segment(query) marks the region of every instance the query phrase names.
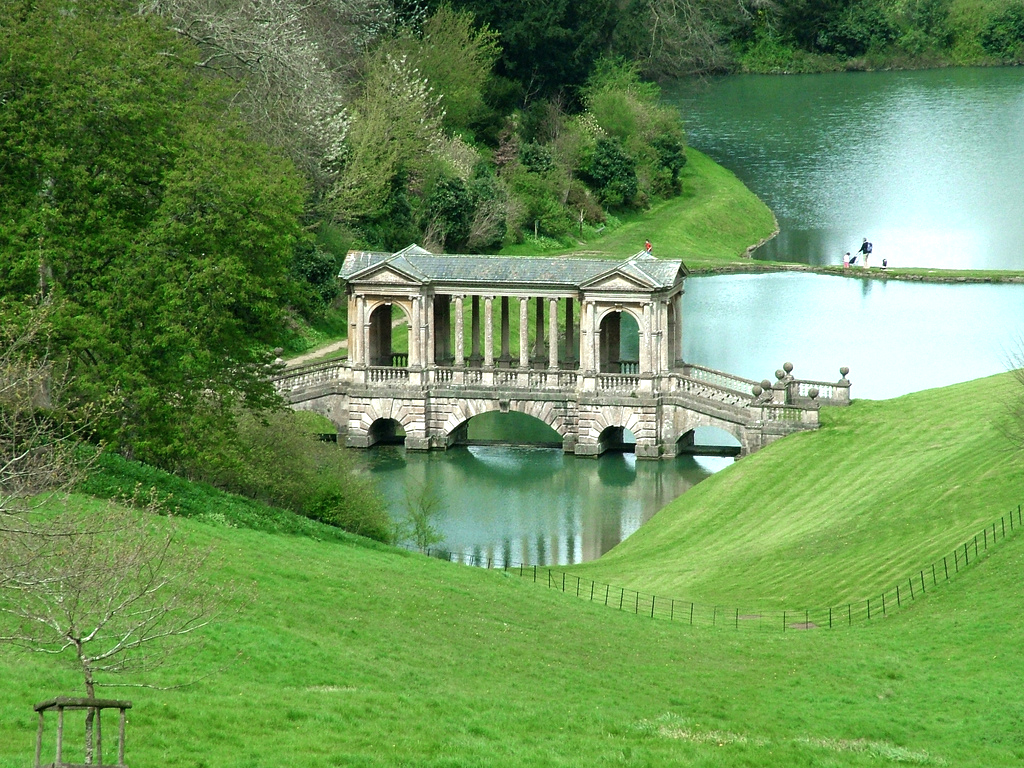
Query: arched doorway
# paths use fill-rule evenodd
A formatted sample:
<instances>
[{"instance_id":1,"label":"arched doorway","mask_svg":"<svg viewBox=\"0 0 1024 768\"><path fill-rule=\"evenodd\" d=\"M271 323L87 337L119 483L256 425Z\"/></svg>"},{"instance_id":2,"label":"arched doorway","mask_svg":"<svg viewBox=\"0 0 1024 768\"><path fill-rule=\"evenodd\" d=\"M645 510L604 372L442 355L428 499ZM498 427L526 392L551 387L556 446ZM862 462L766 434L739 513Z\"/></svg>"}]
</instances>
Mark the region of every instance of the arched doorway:
<instances>
[{"instance_id":1,"label":"arched doorway","mask_svg":"<svg viewBox=\"0 0 1024 768\"><path fill-rule=\"evenodd\" d=\"M368 365L378 367L407 367L409 363L408 358L408 326L406 314L400 305L385 302L373 310L370 316Z\"/></svg>"},{"instance_id":2,"label":"arched doorway","mask_svg":"<svg viewBox=\"0 0 1024 768\"><path fill-rule=\"evenodd\" d=\"M601 321L600 330L599 369L600 373L616 373L635 374L639 373L639 328L636 320L630 313L622 311L613 311L604 316Z\"/></svg>"},{"instance_id":3,"label":"arched doorway","mask_svg":"<svg viewBox=\"0 0 1024 768\"><path fill-rule=\"evenodd\" d=\"M622 426L610 426L603 429L598 438L598 456L608 452L628 453L636 451L636 438L632 431Z\"/></svg>"}]
</instances>

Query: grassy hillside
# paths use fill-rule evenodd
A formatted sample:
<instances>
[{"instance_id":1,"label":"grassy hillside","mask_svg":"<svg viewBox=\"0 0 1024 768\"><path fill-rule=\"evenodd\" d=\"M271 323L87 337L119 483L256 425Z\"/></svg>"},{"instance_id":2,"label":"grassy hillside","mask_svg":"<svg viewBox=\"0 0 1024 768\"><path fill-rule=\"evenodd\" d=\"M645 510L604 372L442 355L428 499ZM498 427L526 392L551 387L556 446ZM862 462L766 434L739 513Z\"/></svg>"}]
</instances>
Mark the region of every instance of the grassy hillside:
<instances>
[{"instance_id":1,"label":"grassy hillside","mask_svg":"<svg viewBox=\"0 0 1024 768\"><path fill-rule=\"evenodd\" d=\"M857 400L849 407L823 409L821 430L789 437L735 464L677 499L636 533L597 562L577 567L579 572L604 581L691 600L755 607L800 609L863 600L915 573L1024 501L1024 463L999 430L1006 403L1020 385L1008 374L918 393L887 401Z\"/></svg>"},{"instance_id":2,"label":"grassy hillside","mask_svg":"<svg viewBox=\"0 0 1024 768\"><path fill-rule=\"evenodd\" d=\"M130 765L195 766L725 766L1011 765L1024 758L1024 700L1014 682L1024 673L1021 574L1024 563L1024 536L1011 539L946 587L887 619L840 632L747 633L654 621L577 600L518 577L458 566L383 548L229 527L228 517L180 521L197 542L217 546L220 578L255 584L259 598L244 611L212 629L198 664L212 676L186 689L104 691L132 698L128 760ZM698 498L780 498L750 505L772 519L770 529L751 512L716 533L704 523L705 540L722 539L728 554L753 546L746 524L779 542L777 552L805 550L791 570L809 590L830 560L817 551L831 544L806 513L812 496L826 499L829 515L857 518L848 567L864 585L886 577L886 564L924 557L915 532L930 530L936 546L952 545L973 520L998 516L1009 502L1017 466L990 446L964 428L966 421L950 412L916 426L917 450L898 449L925 399L990 414L1007 386L1004 376L884 403L863 402L832 415L822 432L787 440L736 465L686 494ZM32 761L35 701L76 690L76 679L41 659L0 655L0 768L22 768ZM707 588L735 595L730 568L721 565ZM637 535L651 539L680 512L677 503ZM767 554L751 570L766 588L774 583ZM858 501L858 494L894 502L883 514ZM605 567L625 569L626 556L617 549ZM636 556L653 575L655 560L637 546ZM824 470L812 466L806 444L823 441L813 453ZM836 446L860 458L836 461ZM792 477L814 472L814 483Z\"/></svg>"},{"instance_id":3,"label":"grassy hillside","mask_svg":"<svg viewBox=\"0 0 1024 768\"><path fill-rule=\"evenodd\" d=\"M621 225L603 234L587 238L569 253L617 257L630 256L643 249L645 240L651 240L655 255L665 258L682 258L691 269L750 263L743 255L749 247L772 235L777 225L771 210L731 172L696 150L687 148L688 161L682 173L683 192L681 196L657 204L649 210L624 217ZM531 239L522 244L506 248L503 253L518 255L536 255L543 252L566 252L564 246L553 241L539 243Z\"/></svg>"}]
</instances>

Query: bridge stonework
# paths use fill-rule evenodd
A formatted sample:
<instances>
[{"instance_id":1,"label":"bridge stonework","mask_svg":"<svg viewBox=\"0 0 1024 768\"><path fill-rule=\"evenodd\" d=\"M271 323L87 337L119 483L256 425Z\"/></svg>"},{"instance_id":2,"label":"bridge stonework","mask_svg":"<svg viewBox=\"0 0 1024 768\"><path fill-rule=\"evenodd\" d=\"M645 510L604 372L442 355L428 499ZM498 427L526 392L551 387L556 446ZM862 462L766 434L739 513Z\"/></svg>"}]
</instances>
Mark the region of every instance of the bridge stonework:
<instances>
[{"instance_id":1,"label":"bridge stonework","mask_svg":"<svg viewBox=\"0 0 1024 768\"><path fill-rule=\"evenodd\" d=\"M561 438L563 450L591 457L623 445L626 430L634 436L637 458L658 458L702 451L694 443L694 430L704 426L724 430L739 443L738 455L747 455L787 434L817 427L820 405L848 405L850 385L843 367L838 383L795 379L789 362L776 372L776 380L757 382L682 361L681 302L686 266L642 252L624 261L568 259L439 256L414 246L394 254L352 252L342 272L349 292L349 357L298 367L282 367L274 385L293 409L319 412L335 424L348 446L364 448L402 433L407 450L443 450L466 440L468 421L487 412L521 412L549 425ZM406 350L392 348L392 327L408 325ZM628 326L635 327L635 359L624 359Z\"/></svg>"}]
</instances>

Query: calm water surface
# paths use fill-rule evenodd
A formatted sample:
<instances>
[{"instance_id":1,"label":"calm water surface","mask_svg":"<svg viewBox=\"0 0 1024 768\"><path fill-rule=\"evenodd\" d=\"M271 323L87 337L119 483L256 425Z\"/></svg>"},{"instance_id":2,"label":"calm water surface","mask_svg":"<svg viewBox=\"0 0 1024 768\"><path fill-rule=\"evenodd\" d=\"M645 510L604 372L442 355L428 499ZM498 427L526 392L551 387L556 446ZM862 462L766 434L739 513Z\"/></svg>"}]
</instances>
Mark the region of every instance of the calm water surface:
<instances>
[{"instance_id":1,"label":"calm water surface","mask_svg":"<svg viewBox=\"0 0 1024 768\"><path fill-rule=\"evenodd\" d=\"M691 142L733 170L776 211L783 232L759 254L760 258L836 264L866 236L875 243L875 265L885 256L892 265L1024 269L1024 68L780 77L731 77L667 90L685 111ZM790 361L799 377L837 381L839 366L849 366L854 398L886 398L1001 372L1024 335L1024 285L931 285L788 273L768 275L690 278L684 299L683 358L759 381ZM394 515L402 515L407 491L431 486L444 500L438 524L448 548L470 555L541 564L578 562L597 558L635 530L672 499L732 460L707 458L644 462L626 454L579 460L555 450L473 446L438 454L406 454L402 448L378 448L367 456ZM697 436L704 442L727 442L712 430ZM501 425L491 424L485 437L501 437Z\"/></svg>"},{"instance_id":2,"label":"calm water surface","mask_svg":"<svg viewBox=\"0 0 1024 768\"><path fill-rule=\"evenodd\" d=\"M845 251L855 251L866 236L875 244L874 264L886 257L892 266L1024 270L1024 67L786 76L737 76L680 82L666 89L667 99L681 106L691 144L731 169L773 209L780 222L781 234L758 253L758 258L838 265Z\"/></svg>"}]
</instances>

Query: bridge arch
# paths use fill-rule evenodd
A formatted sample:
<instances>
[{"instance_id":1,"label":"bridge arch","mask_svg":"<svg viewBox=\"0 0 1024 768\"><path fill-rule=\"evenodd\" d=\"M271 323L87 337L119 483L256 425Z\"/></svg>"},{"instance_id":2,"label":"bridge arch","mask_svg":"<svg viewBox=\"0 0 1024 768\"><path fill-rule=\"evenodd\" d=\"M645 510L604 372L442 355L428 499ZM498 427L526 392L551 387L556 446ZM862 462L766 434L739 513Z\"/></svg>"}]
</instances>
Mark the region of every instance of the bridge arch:
<instances>
[{"instance_id":1,"label":"bridge arch","mask_svg":"<svg viewBox=\"0 0 1024 768\"><path fill-rule=\"evenodd\" d=\"M673 409L672 419L666 422L666 426L671 425L663 434L666 444L676 446L681 442L692 444L695 430L702 427L711 427L726 433L737 441L743 450L748 449L748 439L747 430L744 425L677 407Z\"/></svg>"},{"instance_id":2,"label":"bridge arch","mask_svg":"<svg viewBox=\"0 0 1024 768\"><path fill-rule=\"evenodd\" d=\"M395 398L374 398L363 403L358 413L358 420L349 423L349 435L364 435L370 438L374 433L374 425L383 422L393 422L402 428L407 436L411 433L420 434L424 432L423 417L409 402Z\"/></svg>"},{"instance_id":3,"label":"bridge arch","mask_svg":"<svg viewBox=\"0 0 1024 768\"><path fill-rule=\"evenodd\" d=\"M508 410L534 417L554 430L564 441L570 433L560 407L560 403L549 401L519 400L509 400L506 404ZM444 437L448 438L475 416L491 412L502 412L507 409L498 400L482 399L460 399L449 412L443 428Z\"/></svg>"}]
</instances>

